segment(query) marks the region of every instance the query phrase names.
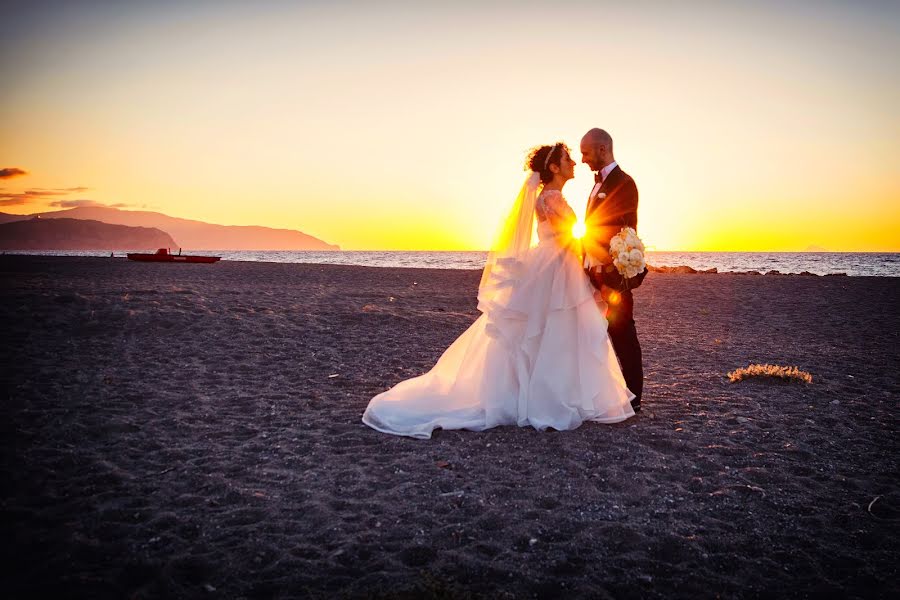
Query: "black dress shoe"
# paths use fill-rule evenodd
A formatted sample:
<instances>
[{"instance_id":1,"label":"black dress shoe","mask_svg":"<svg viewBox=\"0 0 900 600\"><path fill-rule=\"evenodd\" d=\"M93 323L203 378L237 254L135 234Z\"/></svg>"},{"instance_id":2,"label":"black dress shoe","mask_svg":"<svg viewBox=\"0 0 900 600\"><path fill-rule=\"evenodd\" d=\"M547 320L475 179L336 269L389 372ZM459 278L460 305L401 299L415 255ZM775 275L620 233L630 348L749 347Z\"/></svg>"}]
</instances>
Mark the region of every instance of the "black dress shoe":
<instances>
[{"instance_id":1,"label":"black dress shoe","mask_svg":"<svg viewBox=\"0 0 900 600\"><path fill-rule=\"evenodd\" d=\"M636 402L632 401L631 405L635 413L637 413L641 411L641 405L640 401Z\"/></svg>"}]
</instances>

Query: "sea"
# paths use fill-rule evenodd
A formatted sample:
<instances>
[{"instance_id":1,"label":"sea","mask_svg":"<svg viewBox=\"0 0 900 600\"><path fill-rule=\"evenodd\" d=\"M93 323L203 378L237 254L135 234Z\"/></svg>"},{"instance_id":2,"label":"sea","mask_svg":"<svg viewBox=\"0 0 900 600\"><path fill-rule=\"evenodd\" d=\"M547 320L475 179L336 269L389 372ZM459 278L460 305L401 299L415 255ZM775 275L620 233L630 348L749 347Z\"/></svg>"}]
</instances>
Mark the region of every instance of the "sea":
<instances>
[{"instance_id":1,"label":"sea","mask_svg":"<svg viewBox=\"0 0 900 600\"><path fill-rule=\"evenodd\" d=\"M647 262L654 266L688 266L698 270L715 268L720 272L756 271L763 273L775 270L787 274L806 272L818 275L843 274L850 276L877 276L900 277L900 253L776 252L681 252L647 251ZM482 269L487 253L480 251L258 251L210 250L184 253L219 256L228 261L243 261L354 265L362 266L449 269ZM19 254L65 256L110 256L110 251L51 251L7 250L3 254ZM113 256L124 257L126 252L112 252Z\"/></svg>"}]
</instances>

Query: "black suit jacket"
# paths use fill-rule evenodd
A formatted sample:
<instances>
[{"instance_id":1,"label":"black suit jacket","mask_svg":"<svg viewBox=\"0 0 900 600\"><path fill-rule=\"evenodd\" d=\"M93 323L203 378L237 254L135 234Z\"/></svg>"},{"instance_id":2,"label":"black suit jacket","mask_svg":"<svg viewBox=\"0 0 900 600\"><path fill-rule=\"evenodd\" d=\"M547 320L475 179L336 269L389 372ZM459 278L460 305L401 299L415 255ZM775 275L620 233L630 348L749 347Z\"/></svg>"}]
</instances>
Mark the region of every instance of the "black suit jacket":
<instances>
[{"instance_id":1,"label":"black suit jacket","mask_svg":"<svg viewBox=\"0 0 900 600\"><path fill-rule=\"evenodd\" d=\"M637 231L638 217L638 190L634 180L617 165L608 175L601 186L597 194L606 194L606 198L589 200L585 220L587 232L585 240L585 251L605 264L611 264L612 260L608 253L611 239L624 227L630 227ZM637 287L646 275L647 271L627 281L617 273L610 273L603 270L592 270L589 275L595 287L605 284L622 292L622 299L620 310L630 317L633 305L633 299L629 288Z\"/></svg>"},{"instance_id":2,"label":"black suit jacket","mask_svg":"<svg viewBox=\"0 0 900 600\"><path fill-rule=\"evenodd\" d=\"M590 201L587 208L585 221L591 234L592 240L608 250L610 239L624 227L631 227L637 230L638 214L638 190L634 180L617 165L608 175L601 185L598 195L602 193L606 193L606 198L598 200L596 197Z\"/></svg>"}]
</instances>

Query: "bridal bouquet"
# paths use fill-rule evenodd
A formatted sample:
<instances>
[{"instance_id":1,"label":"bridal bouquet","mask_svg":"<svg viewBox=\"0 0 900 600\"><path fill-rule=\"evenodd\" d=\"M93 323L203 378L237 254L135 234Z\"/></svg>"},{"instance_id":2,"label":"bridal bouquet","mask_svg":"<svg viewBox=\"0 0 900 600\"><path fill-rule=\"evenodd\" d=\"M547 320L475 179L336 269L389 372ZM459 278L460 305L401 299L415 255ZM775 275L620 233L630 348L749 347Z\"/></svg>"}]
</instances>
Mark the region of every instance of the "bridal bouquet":
<instances>
[{"instance_id":1,"label":"bridal bouquet","mask_svg":"<svg viewBox=\"0 0 900 600\"><path fill-rule=\"evenodd\" d=\"M610 243L610 254L613 259L613 264L620 275L628 280L644 272L646 265L644 254L645 249L643 243L638 237L635 230L630 227L625 227L612 237Z\"/></svg>"}]
</instances>

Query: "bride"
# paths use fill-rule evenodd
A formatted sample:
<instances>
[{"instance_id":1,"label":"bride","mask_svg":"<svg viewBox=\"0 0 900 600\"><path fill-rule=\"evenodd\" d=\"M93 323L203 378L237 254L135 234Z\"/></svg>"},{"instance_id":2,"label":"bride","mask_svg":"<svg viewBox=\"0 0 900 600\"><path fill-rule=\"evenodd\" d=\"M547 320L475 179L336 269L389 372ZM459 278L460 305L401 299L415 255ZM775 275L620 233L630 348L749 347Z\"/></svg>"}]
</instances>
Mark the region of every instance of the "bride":
<instances>
[{"instance_id":1,"label":"bride","mask_svg":"<svg viewBox=\"0 0 900 600\"><path fill-rule=\"evenodd\" d=\"M363 416L363 423L381 432L418 438L430 438L434 428L482 431L500 425L532 426L536 429L571 430L585 421L616 423L635 415L629 401L634 397L627 388L607 332L607 322L581 265L578 240L571 235L576 216L560 192L567 181L573 177L575 164L565 143L533 148L525 165L530 173L487 258L478 292L479 318L449 346L429 373L401 382L371 400ZM531 246L535 219L537 223L537 246Z\"/></svg>"}]
</instances>

